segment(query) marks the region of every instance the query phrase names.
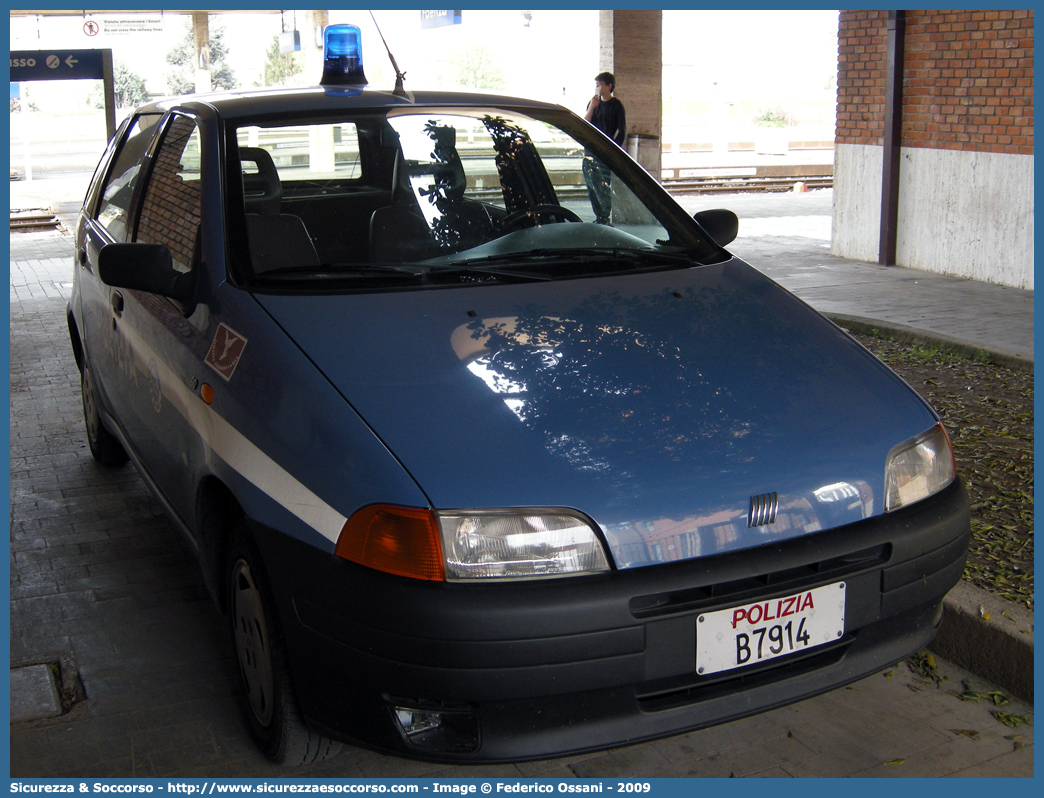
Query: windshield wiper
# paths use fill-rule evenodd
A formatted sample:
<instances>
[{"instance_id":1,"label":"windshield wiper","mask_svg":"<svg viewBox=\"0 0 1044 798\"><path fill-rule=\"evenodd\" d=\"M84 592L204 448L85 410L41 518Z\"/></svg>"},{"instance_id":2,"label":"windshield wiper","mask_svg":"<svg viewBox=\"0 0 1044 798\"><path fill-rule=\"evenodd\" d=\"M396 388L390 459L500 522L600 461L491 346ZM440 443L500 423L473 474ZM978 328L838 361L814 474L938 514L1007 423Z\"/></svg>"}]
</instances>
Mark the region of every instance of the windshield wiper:
<instances>
[{"instance_id":1,"label":"windshield wiper","mask_svg":"<svg viewBox=\"0 0 1044 798\"><path fill-rule=\"evenodd\" d=\"M500 263L546 263L550 264L573 263L588 263L602 261L614 263L649 264L654 268L662 268L667 266L688 267L694 264L692 258L686 255L647 250L620 248L581 247L583 248L547 248L500 254L465 260L443 268L466 267L492 267Z\"/></svg>"},{"instance_id":2,"label":"windshield wiper","mask_svg":"<svg viewBox=\"0 0 1044 798\"><path fill-rule=\"evenodd\" d=\"M265 278L272 276L281 277L287 276L298 277L336 278L341 277L370 277L378 274L385 275L396 274L415 278L423 276L425 272L414 267L402 266L386 263L363 264L359 263L335 263L319 265L298 265L282 267L261 272L257 276Z\"/></svg>"},{"instance_id":3,"label":"windshield wiper","mask_svg":"<svg viewBox=\"0 0 1044 798\"><path fill-rule=\"evenodd\" d=\"M291 266L268 270L258 275L263 278L332 280L343 279L387 278L391 277L408 278L410 282L427 283L432 277L460 274L478 274L491 277L512 279L524 281L545 281L554 279L545 274L471 265L467 263L430 266L384 263L336 263L319 266Z\"/></svg>"},{"instance_id":4,"label":"windshield wiper","mask_svg":"<svg viewBox=\"0 0 1044 798\"><path fill-rule=\"evenodd\" d=\"M516 278L521 280L546 281L553 279L550 275L521 271L517 271L494 267L476 266L475 263L491 263L496 261L484 259L470 260L455 264L429 267L428 275L438 275L454 273L491 275Z\"/></svg>"}]
</instances>

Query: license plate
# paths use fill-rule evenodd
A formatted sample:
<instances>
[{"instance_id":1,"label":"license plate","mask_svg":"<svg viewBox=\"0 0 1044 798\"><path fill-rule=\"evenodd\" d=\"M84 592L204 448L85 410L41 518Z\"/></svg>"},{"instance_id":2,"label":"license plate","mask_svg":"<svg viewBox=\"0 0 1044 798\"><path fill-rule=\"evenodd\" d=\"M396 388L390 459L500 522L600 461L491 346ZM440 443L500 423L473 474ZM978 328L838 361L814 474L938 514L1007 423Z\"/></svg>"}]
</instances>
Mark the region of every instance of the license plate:
<instances>
[{"instance_id":1,"label":"license plate","mask_svg":"<svg viewBox=\"0 0 1044 798\"><path fill-rule=\"evenodd\" d=\"M696 669L699 674L706 675L762 662L838 640L844 633L846 584L840 582L778 598L764 600L723 610L701 614L697 620L696 651Z\"/></svg>"}]
</instances>

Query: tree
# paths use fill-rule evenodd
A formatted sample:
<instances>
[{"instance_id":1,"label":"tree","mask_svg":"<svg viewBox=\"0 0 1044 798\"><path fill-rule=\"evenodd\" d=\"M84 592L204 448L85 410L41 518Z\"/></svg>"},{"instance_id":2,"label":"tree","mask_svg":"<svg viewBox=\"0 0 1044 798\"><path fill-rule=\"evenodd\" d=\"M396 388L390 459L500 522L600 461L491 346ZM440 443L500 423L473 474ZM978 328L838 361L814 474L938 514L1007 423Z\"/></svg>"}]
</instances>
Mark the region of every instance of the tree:
<instances>
[{"instance_id":1,"label":"tree","mask_svg":"<svg viewBox=\"0 0 1044 798\"><path fill-rule=\"evenodd\" d=\"M505 84L504 76L497 57L490 49L480 44L476 44L463 51L450 62L450 79L459 86L468 88L501 90Z\"/></svg>"},{"instance_id":2,"label":"tree","mask_svg":"<svg viewBox=\"0 0 1044 798\"><path fill-rule=\"evenodd\" d=\"M167 86L172 95L180 95L195 92L195 48L191 26L181 41L167 53L166 60L174 68L167 74ZM228 50L223 40L224 28L212 28L210 32L209 46L211 83L214 90L226 90L236 88L237 82L234 73L226 61Z\"/></svg>"},{"instance_id":3,"label":"tree","mask_svg":"<svg viewBox=\"0 0 1044 798\"><path fill-rule=\"evenodd\" d=\"M144 79L122 62L116 61L113 66L114 96L116 109L135 108L147 102L150 98ZM96 108L104 108L104 95L102 86L98 83L92 89L88 97L89 104Z\"/></svg>"},{"instance_id":4,"label":"tree","mask_svg":"<svg viewBox=\"0 0 1044 798\"><path fill-rule=\"evenodd\" d=\"M274 36L266 55L263 72L263 85L269 86L293 84L296 76L302 72L304 67L300 52L284 53L280 52L279 36Z\"/></svg>"}]
</instances>

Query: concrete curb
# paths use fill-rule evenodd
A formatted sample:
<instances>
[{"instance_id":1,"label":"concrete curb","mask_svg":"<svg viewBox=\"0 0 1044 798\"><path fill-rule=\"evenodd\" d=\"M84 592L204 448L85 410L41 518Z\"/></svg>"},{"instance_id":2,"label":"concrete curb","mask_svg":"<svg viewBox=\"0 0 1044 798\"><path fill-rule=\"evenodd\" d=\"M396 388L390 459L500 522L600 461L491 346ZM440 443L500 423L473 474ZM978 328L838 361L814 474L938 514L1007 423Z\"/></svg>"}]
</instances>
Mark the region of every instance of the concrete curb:
<instances>
[{"instance_id":1,"label":"concrete curb","mask_svg":"<svg viewBox=\"0 0 1044 798\"><path fill-rule=\"evenodd\" d=\"M1022 371L1034 372L1034 362L1032 357L979 344L966 340L892 322L888 322L870 318L839 314L825 313L824 315L845 329L866 334L872 334L874 330L887 331L900 341L910 341L927 344L971 358L976 358L985 355L991 363Z\"/></svg>"},{"instance_id":2,"label":"concrete curb","mask_svg":"<svg viewBox=\"0 0 1044 798\"><path fill-rule=\"evenodd\" d=\"M944 658L1032 703L1034 695L1034 615L1032 611L963 580L945 597L943 617L939 632L929 647ZM923 330L880 320L836 314L825 314L841 327L855 332L870 333L874 330L887 331L899 340L923 343L970 357L988 356L990 363L1033 373L1034 367L1032 358L943 335L929 333Z\"/></svg>"},{"instance_id":3,"label":"concrete curb","mask_svg":"<svg viewBox=\"0 0 1044 798\"><path fill-rule=\"evenodd\" d=\"M944 599L944 614L939 633L929 647L944 658L1032 703L1034 696L1034 623L1032 611L1001 598L963 580Z\"/></svg>"}]
</instances>

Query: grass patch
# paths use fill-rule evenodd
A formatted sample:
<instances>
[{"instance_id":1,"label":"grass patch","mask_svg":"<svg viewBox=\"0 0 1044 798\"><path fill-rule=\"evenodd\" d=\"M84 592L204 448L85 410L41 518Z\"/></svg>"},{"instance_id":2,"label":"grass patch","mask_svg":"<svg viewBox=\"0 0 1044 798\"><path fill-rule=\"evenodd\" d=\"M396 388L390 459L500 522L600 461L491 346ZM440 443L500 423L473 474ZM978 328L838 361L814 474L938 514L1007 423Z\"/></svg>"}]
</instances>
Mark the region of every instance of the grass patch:
<instances>
[{"instance_id":1,"label":"grass patch","mask_svg":"<svg viewBox=\"0 0 1044 798\"><path fill-rule=\"evenodd\" d=\"M972 544L964 577L980 587L1032 609L1034 584L1034 459L1033 446L1034 390L1032 371L997 365L987 352L958 353L920 341L900 340L880 330L870 330L852 335L898 373L936 409L952 438L958 471L968 490L971 502Z\"/></svg>"}]
</instances>

